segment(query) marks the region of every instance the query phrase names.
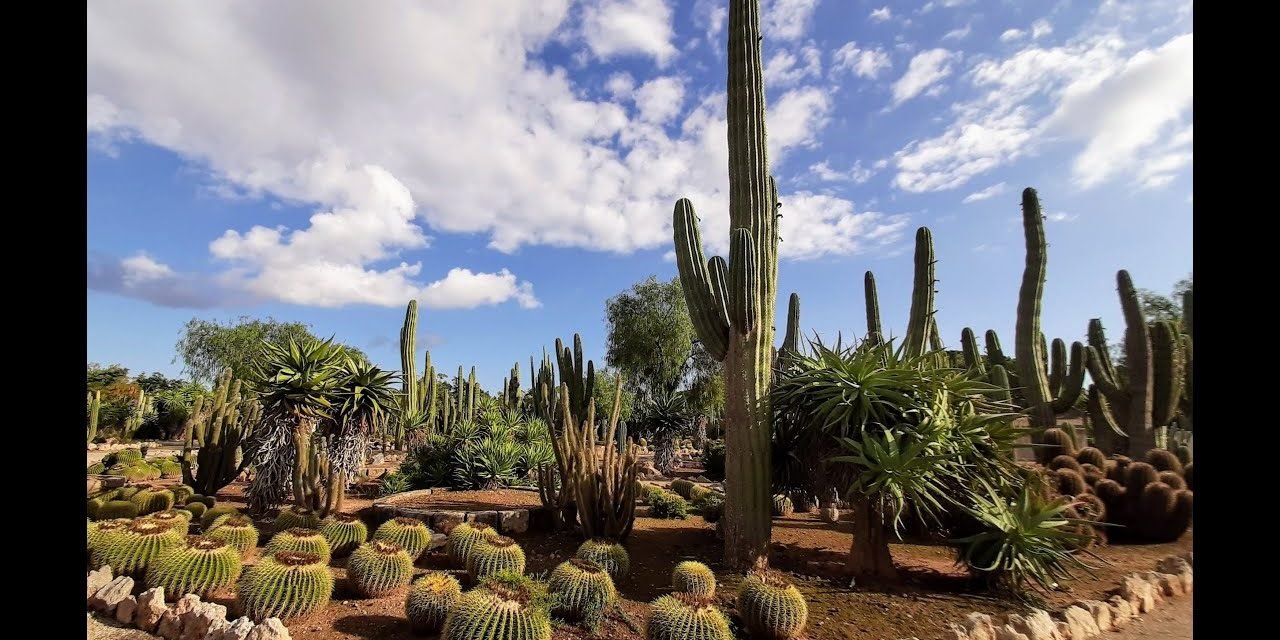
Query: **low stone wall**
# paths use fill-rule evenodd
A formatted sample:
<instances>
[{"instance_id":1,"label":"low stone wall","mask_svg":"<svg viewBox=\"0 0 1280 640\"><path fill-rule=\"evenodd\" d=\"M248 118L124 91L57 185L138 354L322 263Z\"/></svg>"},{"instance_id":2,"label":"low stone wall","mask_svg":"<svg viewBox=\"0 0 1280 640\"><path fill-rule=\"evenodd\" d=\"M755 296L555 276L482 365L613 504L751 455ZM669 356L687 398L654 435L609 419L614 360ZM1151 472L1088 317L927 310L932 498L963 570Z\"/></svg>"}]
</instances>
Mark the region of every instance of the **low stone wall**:
<instances>
[{"instance_id":1,"label":"low stone wall","mask_svg":"<svg viewBox=\"0 0 1280 640\"><path fill-rule=\"evenodd\" d=\"M134 597L135 581L129 576L113 576L109 565L87 573L87 606L90 611L106 618L110 618L166 640L291 640L291 635L279 618L269 618L255 625L247 616L228 622L226 606L203 601L195 594L184 595L171 605L166 604L163 588L155 586Z\"/></svg>"},{"instance_id":2,"label":"low stone wall","mask_svg":"<svg viewBox=\"0 0 1280 640\"><path fill-rule=\"evenodd\" d=\"M552 523L551 515L545 507L521 508L502 510L469 511L441 510L411 507L395 504L393 500L417 496L431 495L435 492L448 492L442 489L423 489L396 494L375 500L372 506L373 516L381 522L396 517L406 517L423 521L435 532L447 534L461 522L480 522L492 526L505 535L522 534L531 531L550 530Z\"/></svg>"}]
</instances>

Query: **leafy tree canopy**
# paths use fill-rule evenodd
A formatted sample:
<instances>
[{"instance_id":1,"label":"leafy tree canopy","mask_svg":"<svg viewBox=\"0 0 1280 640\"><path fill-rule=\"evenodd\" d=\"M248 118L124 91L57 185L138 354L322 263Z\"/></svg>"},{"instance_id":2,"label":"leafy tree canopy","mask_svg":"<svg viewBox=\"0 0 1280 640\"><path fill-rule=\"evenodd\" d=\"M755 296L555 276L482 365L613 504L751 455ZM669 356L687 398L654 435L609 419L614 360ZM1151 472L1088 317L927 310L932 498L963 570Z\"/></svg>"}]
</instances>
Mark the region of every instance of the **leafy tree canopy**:
<instances>
[{"instance_id":1,"label":"leafy tree canopy","mask_svg":"<svg viewBox=\"0 0 1280 640\"><path fill-rule=\"evenodd\" d=\"M254 360L262 354L263 341L286 345L290 339L303 342L307 339L317 340L307 325L299 322L281 322L272 318L260 319L243 316L235 321L223 323L216 321L193 318L185 326L182 337L176 345L177 358L181 358L185 371L198 381L212 384L225 368L230 368L236 378L247 379L252 375ZM344 353L360 363L369 363L367 356L358 349L345 345L340 345Z\"/></svg>"},{"instance_id":2,"label":"leafy tree canopy","mask_svg":"<svg viewBox=\"0 0 1280 640\"><path fill-rule=\"evenodd\" d=\"M87 367L87 384L90 391L100 390L113 383L128 381L128 369L117 364L103 366L97 363L89 363Z\"/></svg>"}]
</instances>

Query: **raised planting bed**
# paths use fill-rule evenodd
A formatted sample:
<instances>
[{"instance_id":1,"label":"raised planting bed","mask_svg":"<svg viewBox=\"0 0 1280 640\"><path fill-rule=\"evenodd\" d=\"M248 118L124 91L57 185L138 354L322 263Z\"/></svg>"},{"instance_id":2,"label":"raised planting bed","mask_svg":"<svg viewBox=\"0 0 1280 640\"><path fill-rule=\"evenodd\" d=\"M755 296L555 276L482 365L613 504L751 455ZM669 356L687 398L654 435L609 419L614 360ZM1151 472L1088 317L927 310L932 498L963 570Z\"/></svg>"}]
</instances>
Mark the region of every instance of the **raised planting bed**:
<instances>
[{"instance_id":1,"label":"raised planting bed","mask_svg":"<svg viewBox=\"0 0 1280 640\"><path fill-rule=\"evenodd\" d=\"M542 505L538 494L535 490L512 489L465 491L453 491L442 489L424 489L392 495L373 501L374 515L383 520L395 517L409 517L424 521L435 531L446 534L461 522L481 522L491 525L505 534L522 534L529 531L547 529L551 522Z\"/></svg>"}]
</instances>

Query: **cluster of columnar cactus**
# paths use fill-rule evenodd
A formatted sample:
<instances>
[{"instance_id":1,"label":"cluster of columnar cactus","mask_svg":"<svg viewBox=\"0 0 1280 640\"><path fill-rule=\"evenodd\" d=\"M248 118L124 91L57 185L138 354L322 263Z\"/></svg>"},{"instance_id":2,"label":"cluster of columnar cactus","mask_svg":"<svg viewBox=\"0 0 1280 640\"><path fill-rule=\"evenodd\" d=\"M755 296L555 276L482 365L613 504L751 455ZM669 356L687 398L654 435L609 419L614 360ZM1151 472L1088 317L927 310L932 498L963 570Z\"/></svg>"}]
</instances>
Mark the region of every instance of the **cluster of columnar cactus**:
<instances>
[{"instance_id":1,"label":"cluster of columnar cactus","mask_svg":"<svg viewBox=\"0 0 1280 640\"><path fill-rule=\"evenodd\" d=\"M424 522L412 518L396 517L381 524L374 532L372 539L385 541L393 543L405 550L414 559L419 558L429 545L433 534Z\"/></svg>"},{"instance_id":2,"label":"cluster of columnar cactus","mask_svg":"<svg viewBox=\"0 0 1280 640\"><path fill-rule=\"evenodd\" d=\"M186 536L185 543L167 551L149 563L145 580L147 587L162 587L165 593L175 599L184 594L193 593L205 598L234 585L241 573L241 557L238 550L227 542L200 536Z\"/></svg>"},{"instance_id":3,"label":"cluster of columnar cactus","mask_svg":"<svg viewBox=\"0 0 1280 640\"><path fill-rule=\"evenodd\" d=\"M239 476L250 465L249 457L243 455L242 448L248 441L260 419L261 407L251 394L242 392L242 383L227 370L222 374L210 397L197 397L185 426L186 440L181 462L183 483L192 487L200 494L212 496Z\"/></svg>"},{"instance_id":4,"label":"cluster of columnar cactus","mask_svg":"<svg viewBox=\"0 0 1280 640\"><path fill-rule=\"evenodd\" d=\"M334 584L333 577L326 562L319 555L290 551L282 551L269 554L247 570L239 582L237 592L237 602L242 613L257 622L272 617L287 619L301 618L319 611L330 601Z\"/></svg>"}]
</instances>

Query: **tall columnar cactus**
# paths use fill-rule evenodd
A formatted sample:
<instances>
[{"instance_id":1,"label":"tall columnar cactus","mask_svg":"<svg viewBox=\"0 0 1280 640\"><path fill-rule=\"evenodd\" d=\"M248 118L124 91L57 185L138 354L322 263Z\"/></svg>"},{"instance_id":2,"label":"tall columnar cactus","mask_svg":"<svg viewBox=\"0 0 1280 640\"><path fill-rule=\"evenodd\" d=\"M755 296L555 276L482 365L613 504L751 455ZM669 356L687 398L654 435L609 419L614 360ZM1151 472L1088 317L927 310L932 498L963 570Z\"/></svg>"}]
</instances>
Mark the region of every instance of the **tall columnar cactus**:
<instances>
[{"instance_id":1,"label":"tall columnar cactus","mask_svg":"<svg viewBox=\"0 0 1280 640\"><path fill-rule=\"evenodd\" d=\"M936 336L934 313L935 309L936 259L931 232L927 227L919 227L916 235L912 297L904 343L904 353L907 358L918 357L933 350Z\"/></svg>"},{"instance_id":2,"label":"tall columnar cactus","mask_svg":"<svg viewBox=\"0 0 1280 640\"><path fill-rule=\"evenodd\" d=\"M519 408L521 396L520 376L519 363L513 365L509 378L504 379L502 395L503 404L508 408L514 410Z\"/></svg>"},{"instance_id":3,"label":"tall columnar cactus","mask_svg":"<svg viewBox=\"0 0 1280 640\"><path fill-rule=\"evenodd\" d=\"M1185 378L1185 365L1182 341L1177 325L1170 321L1157 321L1151 327L1151 339L1153 363L1153 395L1152 416L1153 426L1164 427L1169 425L1177 415L1179 403Z\"/></svg>"},{"instance_id":4,"label":"tall columnar cactus","mask_svg":"<svg viewBox=\"0 0 1280 640\"><path fill-rule=\"evenodd\" d=\"M1045 282L1047 259L1044 220L1036 191L1031 187L1022 192L1022 208L1026 253L1025 264L1017 307L1016 340L1015 354L1018 367L1018 381L1033 428L1051 427L1056 424L1056 415L1070 408L1079 398L1088 356L1083 345L1078 342L1072 345L1070 367L1064 362L1065 344L1056 339L1052 367L1046 364L1046 355L1040 321L1042 300Z\"/></svg>"},{"instance_id":5,"label":"tall columnar cactus","mask_svg":"<svg viewBox=\"0 0 1280 640\"><path fill-rule=\"evenodd\" d=\"M1128 440L1129 455L1137 459L1156 446L1156 425L1153 415L1156 375L1170 376L1182 374L1168 369L1157 371L1153 357L1151 331L1145 319L1137 292L1127 271L1122 270L1117 273L1118 290L1126 325L1124 342L1125 366L1123 381L1111 361L1104 331L1100 319L1091 320L1089 326L1089 373L1102 397L1113 411L1108 412L1100 411L1106 406L1099 402L1099 414L1092 416L1096 433L1101 428L1117 427Z\"/></svg>"},{"instance_id":6,"label":"tall columnar cactus","mask_svg":"<svg viewBox=\"0 0 1280 640\"><path fill-rule=\"evenodd\" d=\"M784 364L787 358L792 357L801 352L800 307L800 299L797 293L792 292L789 298L786 331L779 354L779 363Z\"/></svg>"},{"instance_id":7,"label":"tall columnar cactus","mask_svg":"<svg viewBox=\"0 0 1280 640\"><path fill-rule=\"evenodd\" d=\"M96 438L98 429L99 413L101 405L101 391L96 391L88 394L88 408L89 412L88 425L87 441L91 443Z\"/></svg>"},{"instance_id":8,"label":"tall columnar cactus","mask_svg":"<svg viewBox=\"0 0 1280 640\"><path fill-rule=\"evenodd\" d=\"M437 418L437 406L436 402L437 386L436 372L432 362L431 355L428 350L425 354L425 361L423 377L418 383L418 411L426 417L426 424L430 427L435 427Z\"/></svg>"},{"instance_id":9,"label":"tall columnar cactus","mask_svg":"<svg viewBox=\"0 0 1280 640\"><path fill-rule=\"evenodd\" d=\"M211 496L230 483L246 469L251 461L251 456L245 455L242 449L259 422L261 409L259 403L247 393L242 396L240 380L234 379L229 368L220 377L211 397L198 396L185 426L186 440L181 461L183 484L193 487L199 494Z\"/></svg>"},{"instance_id":10,"label":"tall columnar cactus","mask_svg":"<svg viewBox=\"0 0 1280 640\"><path fill-rule=\"evenodd\" d=\"M867 331L866 339L875 344L882 344L885 339L882 328L879 307L877 289L874 274L870 271L866 271L864 275L864 291Z\"/></svg>"},{"instance_id":11,"label":"tall columnar cactus","mask_svg":"<svg viewBox=\"0 0 1280 640\"><path fill-rule=\"evenodd\" d=\"M1184 377L1181 397L1179 403L1178 423L1180 428L1190 431L1193 425L1193 388L1192 384L1193 362L1193 294L1190 288L1183 294L1182 307L1182 344Z\"/></svg>"},{"instance_id":12,"label":"tall columnar cactus","mask_svg":"<svg viewBox=\"0 0 1280 640\"><path fill-rule=\"evenodd\" d=\"M123 428L122 439L127 441L132 440L134 434L140 428L146 417L151 411L151 400L147 395L145 391L140 389L133 410L126 419Z\"/></svg>"},{"instance_id":13,"label":"tall columnar cactus","mask_svg":"<svg viewBox=\"0 0 1280 640\"><path fill-rule=\"evenodd\" d=\"M419 408L418 395L419 389L413 375L416 371L415 360L418 310L417 300L410 300L407 306L405 319L400 334L400 348L402 379L402 387L401 408L403 416L416 416ZM397 420L397 430L395 435L397 449L403 445L405 420Z\"/></svg>"},{"instance_id":14,"label":"tall columnar cactus","mask_svg":"<svg viewBox=\"0 0 1280 640\"><path fill-rule=\"evenodd\" d=\"M476 371L476 367L472 366L468 377L467 388L467 398L466 419L472 421L476 420L476 396L477 392Z\"/></svg>"},{"instance_id":15,"label":"tall columnar cactus","mask_svg":"<svg viewBox=\"0 0 1280 640\"><path fill-rule=\"evenodd\" d=\"M572 453L579 444L572 436L565 436L566 432L579 432L579 425L594 432L594 426L587 424L589 411L594 422L593 400L595 376L593 360L584 362L581 336L575 333L573 349L568 349L558 337L555 342L556 362L553 366L552 357L544 352L542 364L534 376L534 414L548 424L553 435L552 441L556 467L546 466L538 470L538 484L541 501L552 513L558 529L571 525L575 512L576 488L568 479L575 477L577 458ZM560 383L556 383L556 368L559 368Z\"/></svg>"},{"instance_id":16,"label":"tall columnar cactus","mask_svg":"<svg viewBox=\"0 0 1280 640\"><path fill-rule=\"evenodd\" d=\"M551 439L556 458L563 461L561 483L569 487L569 495L576 507L576 514L585 538L602 537L621 541L628 537L634 524L636 479L638 472L638 449L630 441L615 447L614 440L619 420L623 379L619 376L610 418L603 430L602 454L597 451L594 399L588 398L587 416L579 422L574 421L570 407L570 394L564 386L560 395L563 428Z\"/></svg>"}]
</instances>

